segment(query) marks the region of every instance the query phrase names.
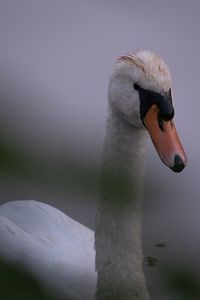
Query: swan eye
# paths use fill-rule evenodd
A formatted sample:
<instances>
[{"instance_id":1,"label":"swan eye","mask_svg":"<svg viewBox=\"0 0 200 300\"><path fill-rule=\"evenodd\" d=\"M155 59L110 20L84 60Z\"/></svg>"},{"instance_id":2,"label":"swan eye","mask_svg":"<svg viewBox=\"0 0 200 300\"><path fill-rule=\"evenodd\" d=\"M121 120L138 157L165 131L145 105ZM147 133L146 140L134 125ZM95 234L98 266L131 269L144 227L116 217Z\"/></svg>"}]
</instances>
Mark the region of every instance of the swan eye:
<instances>
[{"instance_id":1,"label":"swan eye","mask_svg":"<svg viewBox=\"0 0 200 300\"><path fill-rule=\"evenodd\" d=\"M135 89L135 90L139 91L141 88L137 83L134 83L133 85Z\"/></svg>"},{"instance_id":2,"label":"swan eye","mask_svg":"<svg viewBox=\"0 0 200 300\"><path fill-rule=\"evenodd\" d=\"M172 104L172 96L171 87L169 90L169 99Z\"/></svg>"}]
</instances>

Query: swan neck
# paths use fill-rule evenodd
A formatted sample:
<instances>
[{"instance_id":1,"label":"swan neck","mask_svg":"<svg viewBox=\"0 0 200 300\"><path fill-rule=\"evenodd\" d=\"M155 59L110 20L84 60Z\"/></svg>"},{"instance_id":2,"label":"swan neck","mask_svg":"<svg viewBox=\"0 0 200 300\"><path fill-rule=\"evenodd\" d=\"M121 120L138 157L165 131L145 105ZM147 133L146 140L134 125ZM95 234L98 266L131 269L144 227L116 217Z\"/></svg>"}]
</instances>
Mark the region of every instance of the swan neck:
<instances>
[{"instance_id":1,"label":"swan neck","mask_svg":"<svg viewBox=\"0 0 200 300\"><path fill-rule=\"evenodd\" d=\"M149 299L143 272L143 261L141 241L141 215L142 191L146 142L146 133L144 129L135 128L115 112L111 111L107 123L106 133L103 152L103 163L101 181L101 193L97 212L96 221L95 246L96 246L96 268L98 273L96 299L98 300L111 299L136 299L145 300Z\"/></svg>"}]
</instances>

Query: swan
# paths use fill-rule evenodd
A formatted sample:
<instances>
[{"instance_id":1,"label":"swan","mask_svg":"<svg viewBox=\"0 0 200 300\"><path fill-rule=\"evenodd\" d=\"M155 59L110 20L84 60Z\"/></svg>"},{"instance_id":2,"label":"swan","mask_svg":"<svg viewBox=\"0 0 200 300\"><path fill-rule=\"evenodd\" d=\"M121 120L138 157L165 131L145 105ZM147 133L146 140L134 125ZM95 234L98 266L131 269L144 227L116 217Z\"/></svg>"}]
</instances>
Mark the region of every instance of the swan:
<instances>
[{"instance_id":1,"label":"swan","mask_svg":"<svg viewBox=\"0 0 200 300\"><path fill-rule=\"evenodd\" d=\"M32 200L8 202L0 206L0 257L20 266L33 274L45 288L50 289L57 295L66 299L82 300L87 299L108 300L149 300L150 296L147 287L143 270L143 259L141 239L142 192L144 172L146 141L149 135L163 163L176 172L182 172L187 162L186 155L178 137L173 120L174 114L171 89L171 76L168 68L162 58L156 53L144 50L140 50L117 58L109 83L108 92L108 116L103 149L102 167L100 185L100 192L96 217L95 233L91 230L69 217L59 210L49 205Z\"/></svg>"}]
</instances>

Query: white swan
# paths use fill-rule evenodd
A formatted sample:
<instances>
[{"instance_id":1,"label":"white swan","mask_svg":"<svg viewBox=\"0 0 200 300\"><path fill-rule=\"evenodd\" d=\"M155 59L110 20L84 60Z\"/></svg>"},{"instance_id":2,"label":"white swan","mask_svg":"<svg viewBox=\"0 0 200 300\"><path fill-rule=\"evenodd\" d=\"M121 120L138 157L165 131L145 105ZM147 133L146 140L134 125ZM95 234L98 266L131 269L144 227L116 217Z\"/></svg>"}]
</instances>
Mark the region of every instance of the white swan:
<instances>
[{"instance_id":1,"label":"white swan","mask_svg":"<svg viewBox=\"0 0 200 300\"><path fill-rule=\"evenodd\" d=\"M159 56L149 51L140 51L120 57L116 63L109 83L109 115L105 139L102 171L101 190L96 220L95 242L96 252L96 274L95 267L94 232L70 218L60 211L46 204L33 201L18 201L10 202L0 206L0 256L14 263L18 263L30 271L45 286L50 287L58 295L63 296L67 299L93 299L94 295L97 300L107 299L114 300L131 299L146 300L150 299L145 281L142 264L143 260L141 242L141 207L145 149L148 131L159 155L164 163L176 172L180 172L186 164L186 157L177 135L172 119L174 114L171 98L171 80L168 68Z\"/></svg>"}]
</instances>

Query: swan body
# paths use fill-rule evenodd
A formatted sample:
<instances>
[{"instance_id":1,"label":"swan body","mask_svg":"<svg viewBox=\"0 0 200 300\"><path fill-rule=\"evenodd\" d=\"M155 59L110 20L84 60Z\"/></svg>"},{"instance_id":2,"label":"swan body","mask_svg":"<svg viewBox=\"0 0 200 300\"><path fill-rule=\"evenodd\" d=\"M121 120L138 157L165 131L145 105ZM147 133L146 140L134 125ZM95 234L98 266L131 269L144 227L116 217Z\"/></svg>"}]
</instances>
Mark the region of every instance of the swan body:
<instances>
[{"instance_id":1,"label":"swan body","mask_svg":"<svg viewBox=\"0 0 200 300\"><path fill-rule=\"evenodd\" d=\"M149 300L150 298L146 284L143 269L143 261L141 237L142 193L146 143L148 132L162 161L175 172L181 172L186 164L186 157L182 146L180 142L173 122L174 110L172 102L170 73L164 61L155 53L148 51L140 51L120 57L116 62L109 84L108 95L109 105L106 132L104 141L101 180L101 189L96 217L95 233L68 217L58 210L46 204L30 201L16 201L4 204L0 208L0 255L16 263L22 264L29 270L46 286L50 286L61 295L65 295L67 299L78 299L115 300Z\"/></svg>"},{"instance_id":2,"label":"swan body","mask_svg":"<svg viewBox=\"0 0 200 300\"><path fill-rule=\"evenodd\" d=\"M80 299L80 295L84 300L92 299L95 292L96 280L95 264L94 235L93 231L75 221L59 210L47 204L30 200L28 201L15 201L6 203L0 206L0 256L22 267L29 271L48 289L50 288L55 294L68 299Z\"/></svg>"}]
</instances>

